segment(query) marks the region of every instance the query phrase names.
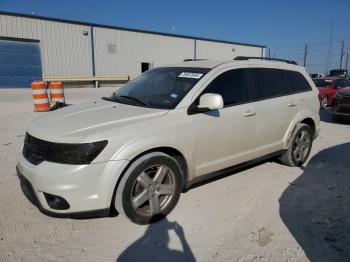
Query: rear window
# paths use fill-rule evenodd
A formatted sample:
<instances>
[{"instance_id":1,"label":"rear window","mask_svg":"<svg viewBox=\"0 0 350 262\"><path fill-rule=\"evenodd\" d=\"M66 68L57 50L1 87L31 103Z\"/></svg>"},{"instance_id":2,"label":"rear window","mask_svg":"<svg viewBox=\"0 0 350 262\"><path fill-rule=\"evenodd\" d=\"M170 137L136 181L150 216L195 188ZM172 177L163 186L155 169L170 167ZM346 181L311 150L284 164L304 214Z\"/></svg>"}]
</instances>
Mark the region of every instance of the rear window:
<instances>
[{"instance_id":1,"label":"rear window","mask_svg":"<svg viewBox=\"0 0 350 262\"><path fill-rule=\"evenodd\" d=\"M333 80L325 79L315 79L313 80L316 86L317 87L321 88L328 87L332 86L333 82Z\"/></svg>"},{"instance_id":2,"label":"rear window","mask_svg":"<svg viewBox=\"0 0 350 262\"><path fill-rule=\"evenodd\" d=\"M286 70L279 69L265 68L250 68L246 70L248 70L253 83L252 92L252 99L257 100L287 95L312 90L311 86L302 74L298 72Z\"/></svg>"},{"instance_id":3,"label":"rear window","mask_svg":"<svg viewBox=\"0 0 350 262\"><path fill-rule=\"evenodd\" d=\"M285 77L289 82L291 87L291 92L294 93L308 91L312 90L312 89L309 83L301 73L295 71L283 70L282 70Z\"/></svg>"},{"instance_id":4,"label":"rear window","mask_svg":"<svg viewBox=\"0 0 350 262\"><path fill-rule=\"evenodd\" d=\"M285 95L291 93L289 83L285 79L282 73L282 70L277 69L263 68L251 68L247 69L250 73L253 82L252 93L252 100L256 100Z\"/></svg>"}]
</instances>

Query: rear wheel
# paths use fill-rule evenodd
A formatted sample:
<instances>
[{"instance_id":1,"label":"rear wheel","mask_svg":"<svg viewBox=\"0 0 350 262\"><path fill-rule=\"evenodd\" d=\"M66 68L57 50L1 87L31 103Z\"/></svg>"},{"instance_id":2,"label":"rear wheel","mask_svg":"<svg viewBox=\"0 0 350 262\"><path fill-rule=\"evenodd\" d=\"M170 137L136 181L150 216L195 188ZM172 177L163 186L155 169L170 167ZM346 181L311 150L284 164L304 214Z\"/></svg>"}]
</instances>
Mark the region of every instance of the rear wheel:
<instances>
[{"instance_id":1,"label":"rear wheel","mask_svg":"<svg viewBox=\"0 0 350 262\"><path fill-rule=\"evenodd\" d=\"M309 126L305 124L300 124L296 129L293 135L292 140L286 152L280 157L280 161L284 164L290 166L300 166L305 163L310 153L312 146L312 132Z\"/></svg>"},{"instance_id":2,"label":"rear wheel","mask_svg":"<svg viewBox=\"0 0 350 262\"><path fill-rule=\"evenodd\" d=\"M181 192L181 174L179 166L176 161L170 156L160 152L154 152L149 154L145 155L133 162L124 175L117 189L115 201L115 206L118 212L124 215L132 221L138 224L147 224L158 220L170 213L177 203Z\"/></svg>"},{"instance_id":3,"label":"rear wheel","mask_svg":"<svg viewBox=\"0 0 350 262\"><path fill-rule=\"evenodd\" d=\"M323 109L327 108L328 104L328 100L327 96L323 96L321 100L320 105L321 109Z\"/></svg>"}]
</instances>

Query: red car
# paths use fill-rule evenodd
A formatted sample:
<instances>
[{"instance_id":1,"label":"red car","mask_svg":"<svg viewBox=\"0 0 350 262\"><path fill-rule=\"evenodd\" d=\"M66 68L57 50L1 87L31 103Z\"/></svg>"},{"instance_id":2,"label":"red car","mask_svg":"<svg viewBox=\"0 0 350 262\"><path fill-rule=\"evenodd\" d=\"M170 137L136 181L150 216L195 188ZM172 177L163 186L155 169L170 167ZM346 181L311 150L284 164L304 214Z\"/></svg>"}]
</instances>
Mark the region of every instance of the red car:
<instances>
[{"instance_id":1,"label":"red car","mask_svg":"<svg viewBox=\"0 0 350 262\"><path fill-rule=\"evenodd\" d=\"M344 78L332 77L325 77L323 78L313 79L314 83L318 87L319 91L319 95L318 95L320 102L320 106L321 108L325 108L328 106L332 105L332 101L337 91L338 90L345 87L349 87L350 85L350 81Z\"/></svg>"}]
</instances>

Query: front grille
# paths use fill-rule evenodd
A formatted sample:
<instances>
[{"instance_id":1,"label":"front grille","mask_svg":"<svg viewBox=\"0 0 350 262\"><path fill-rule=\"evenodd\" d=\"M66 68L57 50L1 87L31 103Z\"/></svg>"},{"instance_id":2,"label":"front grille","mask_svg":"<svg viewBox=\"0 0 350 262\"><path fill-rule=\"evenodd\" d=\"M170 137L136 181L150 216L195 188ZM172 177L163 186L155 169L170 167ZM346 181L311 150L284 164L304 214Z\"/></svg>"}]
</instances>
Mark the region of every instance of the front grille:
<instances>
[{"instance_id":1,"label":"front grille","mask_svg":"<svg viewBox=\"0 0 350 262\"><path fill-rule=\"evenodd\" d=\"M44 161L52 145L52 143L34 137L26 133L24 145L23 150L23 156L31 163L35 165L37 165Z\"/></svg>"},{"instance_id":2,"label":"front grille","mask_svg":"<svg viewBox=\"0 0 350 262\"><path fill-rule=\"evenodd\" d=\"M350 104L350 96L344 96L343 99L343 103Z\"/></svg>"},{"instance_id":3,"label":"front grille","mask_svg":"<svg viewBox=\"0 0 350 262\"><path fill-rule=\"evenodd\" d=\"M338 111L337 112L337 113L350 114L350 107L346 107L342 106L344 107L340 107Z\"/></svg>"}]
</instances>

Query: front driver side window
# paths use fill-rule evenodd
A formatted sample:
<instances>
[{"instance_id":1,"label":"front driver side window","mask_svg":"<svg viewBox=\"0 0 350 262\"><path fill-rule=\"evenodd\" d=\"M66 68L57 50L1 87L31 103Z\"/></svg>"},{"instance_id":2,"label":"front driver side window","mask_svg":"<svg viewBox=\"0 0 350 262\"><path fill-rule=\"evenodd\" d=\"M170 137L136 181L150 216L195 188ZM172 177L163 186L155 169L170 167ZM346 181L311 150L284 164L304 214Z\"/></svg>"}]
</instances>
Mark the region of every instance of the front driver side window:
<instances>
[{"instance_id":1,"label":"front driver side window","mask_svg":"<svg viewBox=\"0 0 350 262\"><path fill-rule=\"evenodd\" d=\"M249 80L247 76L246 69L233 69L235 70L230 70L223 73L214 79L205 89L204 93L211 93L220 94L223 98L225 108L227 106L248 102L250 99L250 89Z\"/></svg>"}]
</instances>

